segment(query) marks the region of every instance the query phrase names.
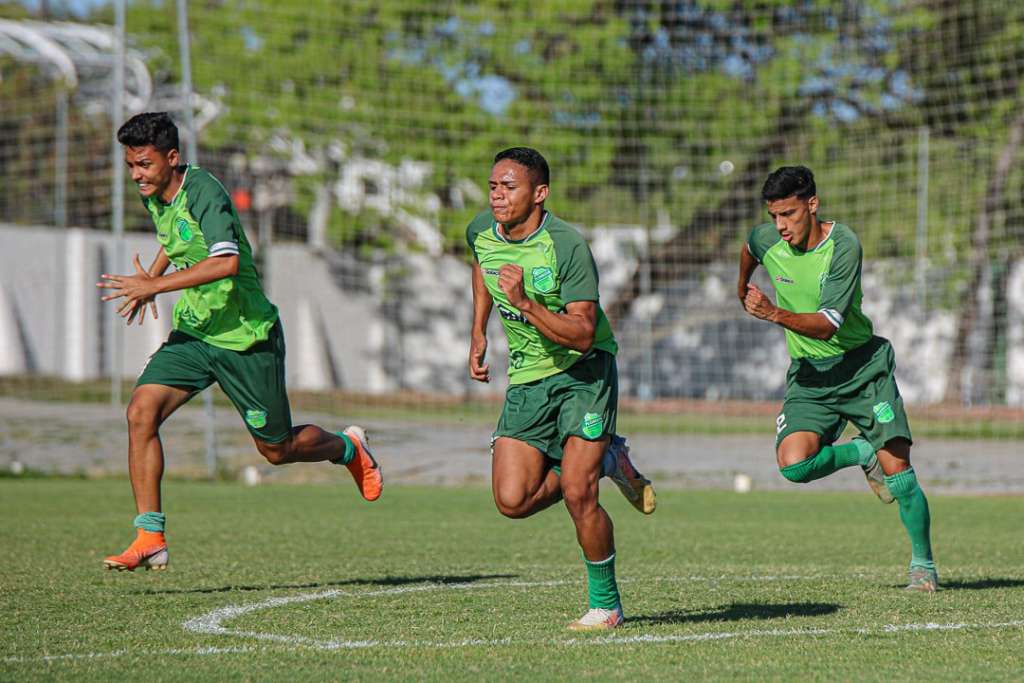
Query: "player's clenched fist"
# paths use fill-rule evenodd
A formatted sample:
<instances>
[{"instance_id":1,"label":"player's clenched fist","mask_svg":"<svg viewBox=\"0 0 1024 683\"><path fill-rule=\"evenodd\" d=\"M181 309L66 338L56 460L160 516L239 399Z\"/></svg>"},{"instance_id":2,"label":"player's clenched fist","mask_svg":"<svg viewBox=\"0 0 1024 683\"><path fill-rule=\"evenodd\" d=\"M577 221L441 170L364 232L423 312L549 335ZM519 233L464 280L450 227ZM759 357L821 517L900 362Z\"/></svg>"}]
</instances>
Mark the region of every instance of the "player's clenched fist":
<instances>
[{"instance_id":1,"label":"player's clenched fist","mask_svg":"<svg viewBox=\"0 0 1024 683\"><path fill-rule=\"evenodd\" d=\"M746 295L743 302L745 310L753 316L763 320L769 320L776 306L770 300L756 285L748 284Z\"/></svg>"},{"instance_id":2,"label":"player's clenched fist","mask_svg":"<svg viewBox=\"0 0 1024 683\"><path fill-rule=\"evenodd\" d=\"M498 283L500 288L507 298L510 304L518 309L527 303L523 282L523 270L521 266L514 264L505 264L500 269Z\"/></svg>"}]
</instances>

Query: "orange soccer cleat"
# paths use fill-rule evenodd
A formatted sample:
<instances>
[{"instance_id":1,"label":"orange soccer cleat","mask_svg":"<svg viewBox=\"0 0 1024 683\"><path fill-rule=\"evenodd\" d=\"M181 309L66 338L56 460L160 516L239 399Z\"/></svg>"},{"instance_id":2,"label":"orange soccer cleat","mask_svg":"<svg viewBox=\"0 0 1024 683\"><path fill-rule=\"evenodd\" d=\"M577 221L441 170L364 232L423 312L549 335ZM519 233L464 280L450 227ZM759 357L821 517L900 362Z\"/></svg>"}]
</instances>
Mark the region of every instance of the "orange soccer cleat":
<instances>
[{"instance_id":1,"label":"orange soccer cleat","mask_svg":"<svg viewBox=\"0 0 1024 683\"><path fill-rule=\"evenodd\" d=\"M121 554L104 558L104 565L108 570L133 571L140 566L146 569L165 570L168 563L167 544L163 532L151 532L139 528L135 541Z\"/></svg>"},{"instance_id":2,"label":"orange soccer cleat","mask_svg":"<svg viewBox=\"0 0 1024 683\"><path fill-rule=\"evenodd\" d=\"M382 492L383 484L382 470L373 457L368 447L368 438L363 428L354 425L344 429L344 434L351 439L356 451L351 461L345 465L352 475L361 494L367 501L373 501L379 498Z\"/></svg>"}]
</instances>

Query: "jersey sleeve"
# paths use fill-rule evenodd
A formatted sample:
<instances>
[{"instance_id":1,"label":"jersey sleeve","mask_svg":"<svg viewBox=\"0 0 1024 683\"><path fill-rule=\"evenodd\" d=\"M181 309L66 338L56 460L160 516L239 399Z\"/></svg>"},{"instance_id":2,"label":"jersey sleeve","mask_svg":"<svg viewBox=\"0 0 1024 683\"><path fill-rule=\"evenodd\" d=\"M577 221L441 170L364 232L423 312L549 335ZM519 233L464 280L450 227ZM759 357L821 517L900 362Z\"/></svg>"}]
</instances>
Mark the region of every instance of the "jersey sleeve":
<instances>
[{"instance_id":1,"label":"jersey sleeve","mask_svg":"<svg viewBox=\"0 0 1024 683\"><path fill-rule=\"evenodd\" d=\"M558 268L558 277L561 285L560 298L566 304L576 301L599 301L598 276L596 265L588 245L579 233L575 233L574 238L556 241Z\"/></svg>"},{"instance_id":2,"label":"jersey sleeve","mask_svg":"<svg viewBox=\"0 0 1024 683\"><path fill-rule=\"evenodd\" d=\"M753 228L747 241L747 248L751 254L759 263L763 262L764 256L773 245L781 239L778 232L772 224L768 223L764 223Z\"/></svg>"},{"instance_id":3,"label":"jersey sleeve","mask_svg":"<svg viewBox=\"0 0 1024 683\"><path fill-rule=\"evenodd\" d=\"M844 230L833 236L835 242L833 255L828 274L822 286L820 310L837 329L841 326L859 288L862 268L862 248L855 235L850 230Z\"/></svg>"},{"instance_id":4,"label":"jersey sleeve","mask_svg":"<svg viewBox=\"0 0 1024 683\"><path fill-rule=\"evenodd\" d=\"M197 180L189 190L188 199L188 210L197 221L208 247L208 256L239 254L239 237L242 232L242 227L226 190L213 177L206 177Z\"/></svg>"},{"instance_id":5,"label":"jersey sleeve","mask_svg":"<svg viewBox=\"0 0 1024 683\"><path fill-rule=\"evenodd\" d=\"M475 242L480 233L490 228L492 224L491 212L484 212L476 216L467 226L465 237L468 246L472 253L475 260L479 262L479 256L476 250Z\"/></svg>"}]
</instances>

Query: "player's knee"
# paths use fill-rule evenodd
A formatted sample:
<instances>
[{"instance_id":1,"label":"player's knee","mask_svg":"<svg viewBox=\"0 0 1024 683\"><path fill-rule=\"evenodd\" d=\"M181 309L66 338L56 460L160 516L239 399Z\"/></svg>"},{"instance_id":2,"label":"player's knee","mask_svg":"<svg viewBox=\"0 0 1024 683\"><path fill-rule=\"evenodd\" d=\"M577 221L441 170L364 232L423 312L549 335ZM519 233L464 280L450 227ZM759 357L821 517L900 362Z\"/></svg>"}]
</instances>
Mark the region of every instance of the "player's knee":
<instances>
[{"instance_id":1,"label":"player's knee","mask_svg":"<svg viewBox=\"0 0 1024 683\"><path fill-rule=\"evenodd\" d=\"M565 504L570 514L573 518L578 518L583 516L597 507L597 497L596 492L592 486L587 481L571 482L563 482L562 490Z\"/></svg>"},{"instance_id":2,"label":"player's knee","mask_svg":"<svg viewBox=\"0 0 1024 683\"><path fill-rule=\"evenodd\" d=\"M527 507L527 497L524 492L511 490L503 490L494 492L494 498L496 507L501 514L506 517L516 519L527 517L531 512Z\"/></svg>"},{"instance_id":3,"label":"player's knee","mask_svg":"<svg viewBox=\"0 0 1024 683\"><path fill-rule=\"evenodd\" d=\"M159 414L156 407L144 401L133 399L129 404L126 411L126 417L128 424L130 430L135 432L146 431L156 431L159 425Z\"/></svg>"}]
</instances>

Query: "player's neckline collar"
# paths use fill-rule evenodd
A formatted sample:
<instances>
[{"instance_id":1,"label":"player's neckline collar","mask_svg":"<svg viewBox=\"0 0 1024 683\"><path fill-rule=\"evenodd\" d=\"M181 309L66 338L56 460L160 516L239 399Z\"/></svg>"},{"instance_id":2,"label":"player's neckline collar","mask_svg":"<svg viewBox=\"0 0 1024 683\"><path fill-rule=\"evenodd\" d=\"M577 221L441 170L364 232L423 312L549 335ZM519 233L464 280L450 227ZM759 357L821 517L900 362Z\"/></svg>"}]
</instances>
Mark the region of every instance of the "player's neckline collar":
<instances>
[{"instance_id":1,"label":"player's neckline collar","mask_svg":"<svg viewBox=\"0 0 1024 683\"><path fill-rule=\"evenodd\" d=\"M815 247L806 250L794 249L797 251L804 253L814 253L830 240L834 232L836 225L839 223L835 220L821 222L830 224L828 232Z\"/></svg>"},{"instance_id":2,"label":"player's neckline collar","mask_svg":"<svg viewBox=\"0 0 1024 683\"><path fill-rule=\"evenodd\" d=\"M156 201L165 206L169 206L173 204L180 194L184 186L188 173L191 168L191 164L185 164L181 182L175 193L169 201L165 203L158 196Z\"/></svg>"},{"instance_id":3,"label":"player's neckline collar","mask_svg":"<svg viewBox=\"0 0 1024 683\"><path fill-rule=\"evenodd\" d=\"M495 220L493 229L498 239L508 244L521 244L526 242L541 232L545 227L550 214L546 209L541 221L536 229L524 238L517 240L513 240L505 236L499 228L499 222Z\"/></svg>"}]
</instances>

